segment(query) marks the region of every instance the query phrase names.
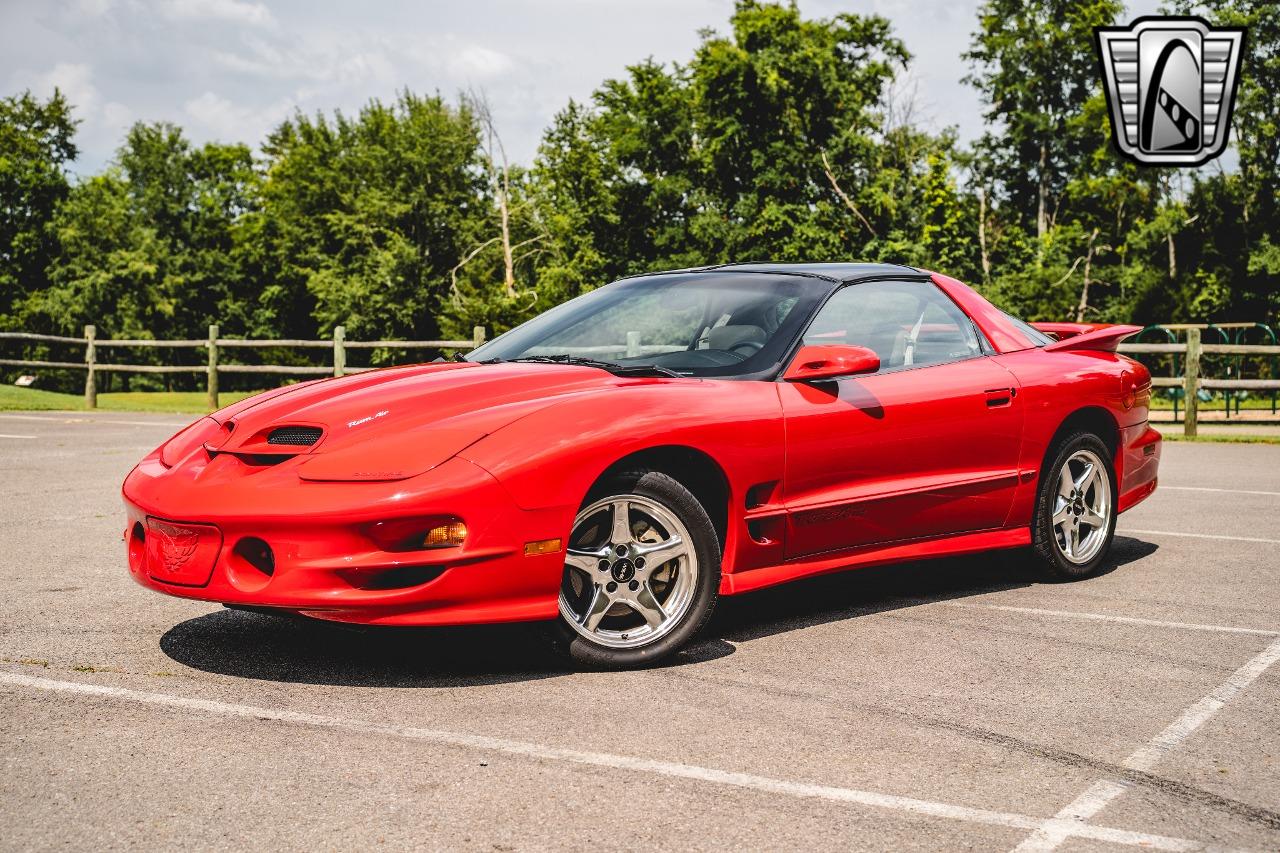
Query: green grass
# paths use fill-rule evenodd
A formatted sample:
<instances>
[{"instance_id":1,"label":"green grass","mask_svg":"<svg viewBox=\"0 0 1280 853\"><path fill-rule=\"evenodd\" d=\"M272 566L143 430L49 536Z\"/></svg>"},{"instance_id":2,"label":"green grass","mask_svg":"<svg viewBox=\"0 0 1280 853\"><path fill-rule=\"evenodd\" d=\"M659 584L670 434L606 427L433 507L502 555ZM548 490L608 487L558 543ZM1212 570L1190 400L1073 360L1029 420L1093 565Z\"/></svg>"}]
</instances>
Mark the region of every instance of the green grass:
<instances>
[{"instance_id":1,"label":"green grass","mask_svg":"<svg viewBox=\"0 0 1280 853\"><path fill-rule=\"evenodd\" d=\"M198 414L207 412L205 391L187 392L127 392L99 393L98 409L108 411L120 411ZM54 410L77 411L85 410L82 396L0 384L0 410ZM219 401L223 405L228 405L258 392L254 390L220 393Z\"/></svg>"},{"instance_id":2,"label":"green grass","mask_svg":"<svg viewBox=\"0 0 1280 853\"><path fill-rule=\"evenodd\" d=\"M1251 396L1238 402L1241 410L1271 410L1271 401L1269 392L1264 396L1259 391L1257 396ZM1151 408L1161 410L1173 410L1173 400L1162 393L1153 396L1151 403ZM1201 410L1211 410L1222 411L1225 406L1224 402L1219 396L1207 403L1202 401L1198 404ZM1178 411L1185 409L1184 401L1178 400ZM1236 402L1232 400L1232 412L1236 410ZM1280 400L1276 409L1280 412Z\"/></svg>"},{"instance_id":3,"label":"green grass","mask_svg":"<svg viewBox=\"0 0 1280 853\"><path fill-rule=\"evenodd\" d=\"M1187 437L1180 432L1162 431L1162 436L1165 441L1176 442L1225 443L1274 444L1280 444L1280 436L1244 435L1220 434L1203 434L1192 437Z\"/></svg>"}]
</instances>

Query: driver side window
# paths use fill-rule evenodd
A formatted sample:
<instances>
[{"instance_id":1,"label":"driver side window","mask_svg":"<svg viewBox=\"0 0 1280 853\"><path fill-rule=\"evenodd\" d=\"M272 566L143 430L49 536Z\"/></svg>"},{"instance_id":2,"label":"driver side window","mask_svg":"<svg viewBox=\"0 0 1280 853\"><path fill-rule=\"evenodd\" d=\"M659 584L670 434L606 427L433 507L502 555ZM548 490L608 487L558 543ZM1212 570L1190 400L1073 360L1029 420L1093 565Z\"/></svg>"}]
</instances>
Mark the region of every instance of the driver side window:
<instances>
[{"instance_id":1,"label":"driver side window","mask_svg":"<svg viewBox=\"0 0 1280 853\"><path fill-rule=\"evenodd\" d=\"M931 282L880 281L848 285L833 295L814 318L803 338L805 344L850 344L866 347L876 352L881 361L881 372L960 360L981 355L982 349L975 329L969 318Z\"/></svg>"}]
</instances>

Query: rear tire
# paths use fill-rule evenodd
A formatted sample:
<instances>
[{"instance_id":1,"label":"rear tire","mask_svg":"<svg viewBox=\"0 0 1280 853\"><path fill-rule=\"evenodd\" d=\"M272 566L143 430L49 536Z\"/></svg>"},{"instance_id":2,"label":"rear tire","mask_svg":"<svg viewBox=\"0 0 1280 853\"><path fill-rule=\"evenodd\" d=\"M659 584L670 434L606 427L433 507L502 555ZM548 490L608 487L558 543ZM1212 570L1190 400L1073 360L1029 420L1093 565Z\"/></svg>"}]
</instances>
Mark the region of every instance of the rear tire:
<instances>
[{"instance_id":1,"label":"rear tire","mask_svg":"<svg viewBox=\"0 0 1280 853\"><path fill-rule=\"evenodd\" d=\"M682 484L664 473L633 470L610 478L589 493L575 520L570 537L560 597L560 617L553 628L557 646L576 663L590 668L619 669L649 666L677 652L706 624L716 603L720 579L720 547L716 531L704 507Z\"/></svg>"},{"instance_id":2,"label":"rear tire","mask_svg":"<svg viewBox=\"0 0 1280 853\"><path fill-rule=\"evenodd\" d=\"M1112 456L1105 443L1094 433L1076 432L1058 443L1041 475L1031 528L1033 549L1044 573L1049 579L1061 581L1084 578L1096 573L1109 552L1116 524L1117 488Z\"/></svg>"}]
</instances>

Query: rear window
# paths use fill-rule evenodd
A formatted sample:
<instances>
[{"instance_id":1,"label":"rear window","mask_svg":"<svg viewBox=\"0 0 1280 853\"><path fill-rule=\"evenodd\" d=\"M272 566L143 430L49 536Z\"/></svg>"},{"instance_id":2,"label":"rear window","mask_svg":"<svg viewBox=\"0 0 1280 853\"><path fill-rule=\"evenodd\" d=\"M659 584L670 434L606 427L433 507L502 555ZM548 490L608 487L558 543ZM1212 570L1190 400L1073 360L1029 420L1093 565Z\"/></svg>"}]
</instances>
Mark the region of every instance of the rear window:
<instances>
[{"instance_id":1,"label":"rear window","mask_svg":"<svg viewBox=\"0 0 1280 853\"><path fill-rule=\"evenodd\" d=\"M1004 315L1029 341L1037 347L1044 346L1053 342L1052 338L1041 332L1029 324L1005 312Z\"/></svg>"}]
</instances>

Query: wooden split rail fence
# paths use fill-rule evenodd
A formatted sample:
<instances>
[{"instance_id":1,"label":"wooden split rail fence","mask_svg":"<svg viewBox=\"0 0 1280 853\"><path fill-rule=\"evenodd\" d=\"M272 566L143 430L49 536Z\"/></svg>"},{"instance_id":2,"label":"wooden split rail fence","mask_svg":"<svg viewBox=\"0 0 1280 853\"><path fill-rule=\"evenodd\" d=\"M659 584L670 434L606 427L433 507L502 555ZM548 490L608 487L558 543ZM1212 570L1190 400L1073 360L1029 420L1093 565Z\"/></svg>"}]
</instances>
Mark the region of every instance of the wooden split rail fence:
<instances>
[{"instance_id":1,"label":"wooden split rail fence","mask_svg":"<svg viewBox=\"0 0 1280 853\"><path fill-rule=\"evenodd\" d=\"M83 362L0 359L0 366L86 370L84 397L87 408L97 408L97 374L101 372L145 373L157 374L206 373L207 405L212 410L219 408L219 374L250 373L307 376L339 376L375 368L347 366L346 354L349 349L443 349L472 350L485 342L485 327L474 327L472 340L376 341L346 341L344 326L334 327L332 340L282 339L265 339L251 340L220 337L219 325L210 325L207 340L98 339L95 325L87 325L83 338L15 332L0 332L0 340L8 339L35 342L82 345L85 349ZM220 351L235 348L265 348L270 347L332 349L332 365L273 365L220 363ZM202 365L163 365L121 364L98 361L99 350L109 348L203 348L207 350L207 363Z\"/></svg>"},{"instance_id":2,"label":"wooden split rail fence","mask_svg":"<svg viewBox=\"0 0 1280 853\"><path fill-rule=\"evenodd\" d=\"M1201 340L1201 329L1197 327L1185 327L1187 339L1185 343L1121 343L1119 352L1132 355L1164 355L1183 356L1183 375L1166 377L1152 375L1152 383L1155 388L1168 387L1181 388L1185 408L1184 435L1197 436L1199 399L1197 395L1200 390L1215 391L1243 391L1280 392L1280 379L1218 379L1202 377L1201 363L1203 355L1261 356L1280 359L1280 345L1203 344Z\"/></svg>"},{"instance_id":3,"label":"wooden split rail fence","mask_svg":"<svg viewBox=\"0 0 1280 853\"><path fill-rule=\"evenodd\" d=\"M85 385L85 405L95 409L97 392L96 374L102 372L157 373L205 373L209 409L218 409L218 374L334 375L338 376L374 368L347 366L346 355L348 349L442 349L471 350L485 342L485 327L476 326L472 340L393 341L346 341L344 326L335 327L332 340L250 340L221 338L218 325L210 326L207 340L149 340L97 339L95 326L89 325L83 338L0 331L0 339L82 345L86 348L83 362L0 359L0 366L87 370ZM1184 432L1191 437L1197 434L1198 390L1280 392L1280 379L1217 379L1201 377L1202 355L1264 356L1280 360L1280 346L1213 344L1202 344L1199 327L1186 328L1186 343L1123 343L1119 348L1123 354L1183 356L1184 375L1168 377L1153 376L1153 386L1182 388L1186 410ZM332 348L332 364L312 366L223 364L218 356L224 349L268 347L311 348ZM98 349L127 347L206 348L208 362L203 365L146 365L99 362ZM669 347L641 347L638 333L630 333L625 347L580 348L637 355L646 351L666 351Z\"/></svg>"}]
</instances>

